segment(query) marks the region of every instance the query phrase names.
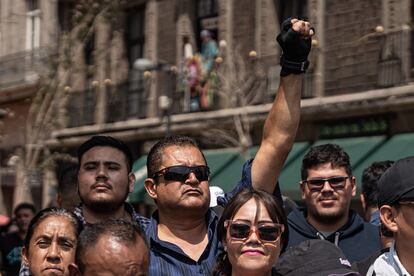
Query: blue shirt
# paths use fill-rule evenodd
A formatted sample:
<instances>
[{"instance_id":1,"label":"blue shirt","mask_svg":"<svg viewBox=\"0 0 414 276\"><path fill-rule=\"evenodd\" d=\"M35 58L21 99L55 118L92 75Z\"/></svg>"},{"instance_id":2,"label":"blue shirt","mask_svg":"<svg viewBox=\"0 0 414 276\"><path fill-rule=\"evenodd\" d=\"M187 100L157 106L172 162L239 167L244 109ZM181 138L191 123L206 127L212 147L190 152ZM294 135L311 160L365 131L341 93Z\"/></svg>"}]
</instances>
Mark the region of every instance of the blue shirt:
<instances>
[{"instance_id":1,"label":"blue shirt","mask_svg":"<svg viewBox=\"0 0 414 276\"><path fill-rule=\"evenodd\" d=\"M149 226L144 230L149 241L150 247L150 262L149 275L211 275L212 270L216 261L217 256L223 251L223 247L221 243L217 238L217 234L216 230L219 217L211 207L206 214L206 222L208 230L208 244L199 259L195 261L184 253L181 248L171 243L159 240L157 233L157 229L159 220L157 211L155 211L151 219ZM219 206L224 207L234 195L243 189L252 189L251 170L252 160L248 160L243 167L242 178L231 192L225 193L223 197L218 197L217 201ZM274 193L275 197L281 201L281 195L278 187Z\"/></svg>"},{"instance_id":2,"label":"blue shirt","mask_svg":"<svg viewBox=\"0 0 414 276\"><path fill-rule=\"evenodd\" d=\"M380 214L379 210L374 211L371 215L370 220L369 222L374 225L376 226L380 226L381 222L380 218Z\"/></svg>"},{"instance_id":3,"label":"blue shirt","mask_svg":"<svg viewBox=\"0 0 414 276\"><path fill-rule=\"evenodd\" d=\"M160 240L157 235L158 217L158 211L155 211L152 216L150 225L146 230L146 234L149 238L150 254L150 262L149 275L211 275L211 272L216 260L217 255L221 253L223 249L221 243L217 240L216 229L218 218L217 214L210 208L206 216L206 220L208 231L208 243L198 261L196 261L186 255L180 247L172 243Z\"/></svg>"}]
</instances>

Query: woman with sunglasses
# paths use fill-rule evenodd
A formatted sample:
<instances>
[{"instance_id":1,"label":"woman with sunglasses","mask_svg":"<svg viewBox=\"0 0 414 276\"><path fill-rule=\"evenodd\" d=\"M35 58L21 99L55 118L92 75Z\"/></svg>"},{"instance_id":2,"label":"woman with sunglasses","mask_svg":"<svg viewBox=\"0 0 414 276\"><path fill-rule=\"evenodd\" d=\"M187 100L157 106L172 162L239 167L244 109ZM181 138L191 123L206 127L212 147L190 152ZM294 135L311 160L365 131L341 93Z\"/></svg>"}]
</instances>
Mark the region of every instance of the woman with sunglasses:
<instances>
[{"instance_id":1,"label":"woman with sunglasses","mask_svg":"<svg viewBox=\"0 0 414 276\"><path fill-rule=\"evenodd\" d=\"M263 191L247 190L241 190L229 203L224 210L218 224L217 231L218 237L222 242L224 247L224 251L218 258L213 273L214 276L247 275L273 275L275 272L272 268L281 253L285 249L288 239L288 228L286 216L281 203L275 200L273 196Z\"/></svg>"}]
</instances>

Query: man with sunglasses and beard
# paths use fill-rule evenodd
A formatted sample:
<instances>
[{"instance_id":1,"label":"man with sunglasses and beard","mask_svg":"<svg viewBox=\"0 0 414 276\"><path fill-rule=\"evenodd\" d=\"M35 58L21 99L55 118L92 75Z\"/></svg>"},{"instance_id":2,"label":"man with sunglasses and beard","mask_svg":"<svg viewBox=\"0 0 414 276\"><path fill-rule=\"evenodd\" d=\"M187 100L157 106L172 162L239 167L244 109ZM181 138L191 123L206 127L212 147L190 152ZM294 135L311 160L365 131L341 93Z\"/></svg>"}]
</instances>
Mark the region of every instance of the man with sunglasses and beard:
<instances>
[{"instance_id":1,"label":"man with sunglasses and beard","mask_svg":"<svg viewBox=\"0 0 414 276\"><path fill-rule=\"evenodd\" d=\"M361 260L373 254L381 249L381 245L378 227L366 222L354 211L350 209L351 200L356 194L356 181L352 173L349 156L340 146L333 144L325 144L313 147L304 157L302 162L300 187L305 208L295 210L288 216L289 230L290 235L288 247L297 245L303 241L311 239L317 239L328 240L341 248L348 260L352 262Z\"/></svg>"},{"instance_id":2,"label":"man with sunglasses and beard","mask_svg":"<svg viewBox=\"0 0 414 276\"><path fill-rule=\"evenodd\" d=\"M146 234L149 239L151 260L149 271L149 275L210 275L217 256L222 252L223 248L216 234L218 215L209 207L210 197L208 180L210 172L204 156L195 141L188 137L172 136L161 140L152 147L147 158L147 169L148 177L145 181L145 188L150 197L154 199L158 209L152 216L150 225L146 228ZM261 145L254 159L247 162L244 166L241 180L232 191L218 198L218 204L224 206L230 198L243 188L262 190L270 193L274 192L281 169L294 141L299 121L302 78L308 64L307 59L310 49L313 32L308 22L296 19L288 19L282 25L282 31L277 39L283 50L281 61L281 83L271 110L265 122ZM276 189L275 196L281 201L280 192Z\"/></svg>"}]
</instances>

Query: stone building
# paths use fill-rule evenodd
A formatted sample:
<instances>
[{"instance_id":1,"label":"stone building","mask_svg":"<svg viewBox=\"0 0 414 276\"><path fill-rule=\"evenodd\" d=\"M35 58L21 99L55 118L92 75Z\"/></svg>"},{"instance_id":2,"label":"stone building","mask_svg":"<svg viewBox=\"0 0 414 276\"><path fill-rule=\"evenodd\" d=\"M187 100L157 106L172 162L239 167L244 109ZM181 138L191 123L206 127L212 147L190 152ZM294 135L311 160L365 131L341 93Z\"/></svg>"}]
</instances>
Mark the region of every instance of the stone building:
<instances>
[{"instance_id":1,"label":"stone building","mask_svg":"<svg viewBox=\"0 0 414 276\"><path fill-rule=\"evenodd\" d=\"M299 161L308 148L315 143L338 142L351 154L357 178L365 165L377 159L394 159L414 153L410 146L413 127L411 121L414 108L412 79L413 55L412 35L413 1L331 0L146 0L123 1L120 6L113 5L119 1L16 0L1 2L0 35L0 107L15 114L3 119L4 136L1 143L3 197L12 195L15 181L13 168L5 165L16 149L37 146L45 147L48 152L64 152L73 155L77 146L91 135L100 134L112 135L127 141L137 159L144 155L153 142L168 133L186 134L198 138L205 149L220 149L216 176L213 169L212 184L227 187L233 180L229 175L239 176L239 172L230 171L237 157L227 158L224 153L230 148L247 149L259 144L263 122L277 89L280 53L275 41L281 21L292 15L308 17L315 26L316 32L310 57L311 65L304 82L301 123L296 144L281 176L282 190L296 199L298 193L293 190L299 178ZM80 31L72 18L86 4L93 10L107 3L113 13L108 16L98 15L84 40L72 38L70 54L75 71L60 66L59 72L69 72L66 80L57 87L65 93L58 105L53 128L41 143L29 146L21 133L26 126L25 121L32 96L39 88L39 81L35 76L45 73L33 59L42 57L44 47L52 47L54 56L65 44L61 43L62 34ZM207 29L219 47L212 74L215 79L206 90L189 88L189 61L185 59L186 42L196 54L201 51L202 39L199 33ZM43 190L34 183L31 188L38 203L47 196L49 188ZM204 95L208 94L208 105L193 109L192 102ZM143 164L137 161L136 171L140 171ZM20 71L14 71L17 64L24 65ZM18 79L22 72L25 77Z\"/></svg>"}]
</instances>

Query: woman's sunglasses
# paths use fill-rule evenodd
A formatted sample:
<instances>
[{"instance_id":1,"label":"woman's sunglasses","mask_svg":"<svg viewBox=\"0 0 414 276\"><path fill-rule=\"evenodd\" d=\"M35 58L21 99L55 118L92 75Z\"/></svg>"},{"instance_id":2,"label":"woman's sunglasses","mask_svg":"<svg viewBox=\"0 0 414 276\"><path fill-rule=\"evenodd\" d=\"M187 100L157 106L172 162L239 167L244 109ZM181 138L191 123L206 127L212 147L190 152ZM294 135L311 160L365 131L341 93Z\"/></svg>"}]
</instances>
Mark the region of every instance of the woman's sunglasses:
<instances>
[{"instance_id":1,"label":"woman's sunglasses","mask_svg":"<svg viewBox=\"0 0 414 276\"><path fill-rule=\"evenodd\" d=\"M268 242L275 242L281 235L284 231L284 225L275 223L270 223L260 224L254 227L249 224L240 222L234 222L230 220L225 220L225 226L229 231L231 238L238 240L247 240L254 231L260 240Z\"/></svg>"},{"instance_id":2,"label":"woman's sunglasses","mask_svg":"<svg viewBox=\"0 0 414 276\"><path fill-rule=\"evenodd\" d=\"M189 177L190 173L194 173L194 174L199 181L205 181L209 180L210 170L208 166L198 166L188 167L190 166L176 165L178 166L173 166L165 168L159 171L154 173L151 178L155 179L156 178L162 175L166 181L174 181L185 182Z\"/></svg>"}]
</instances>

